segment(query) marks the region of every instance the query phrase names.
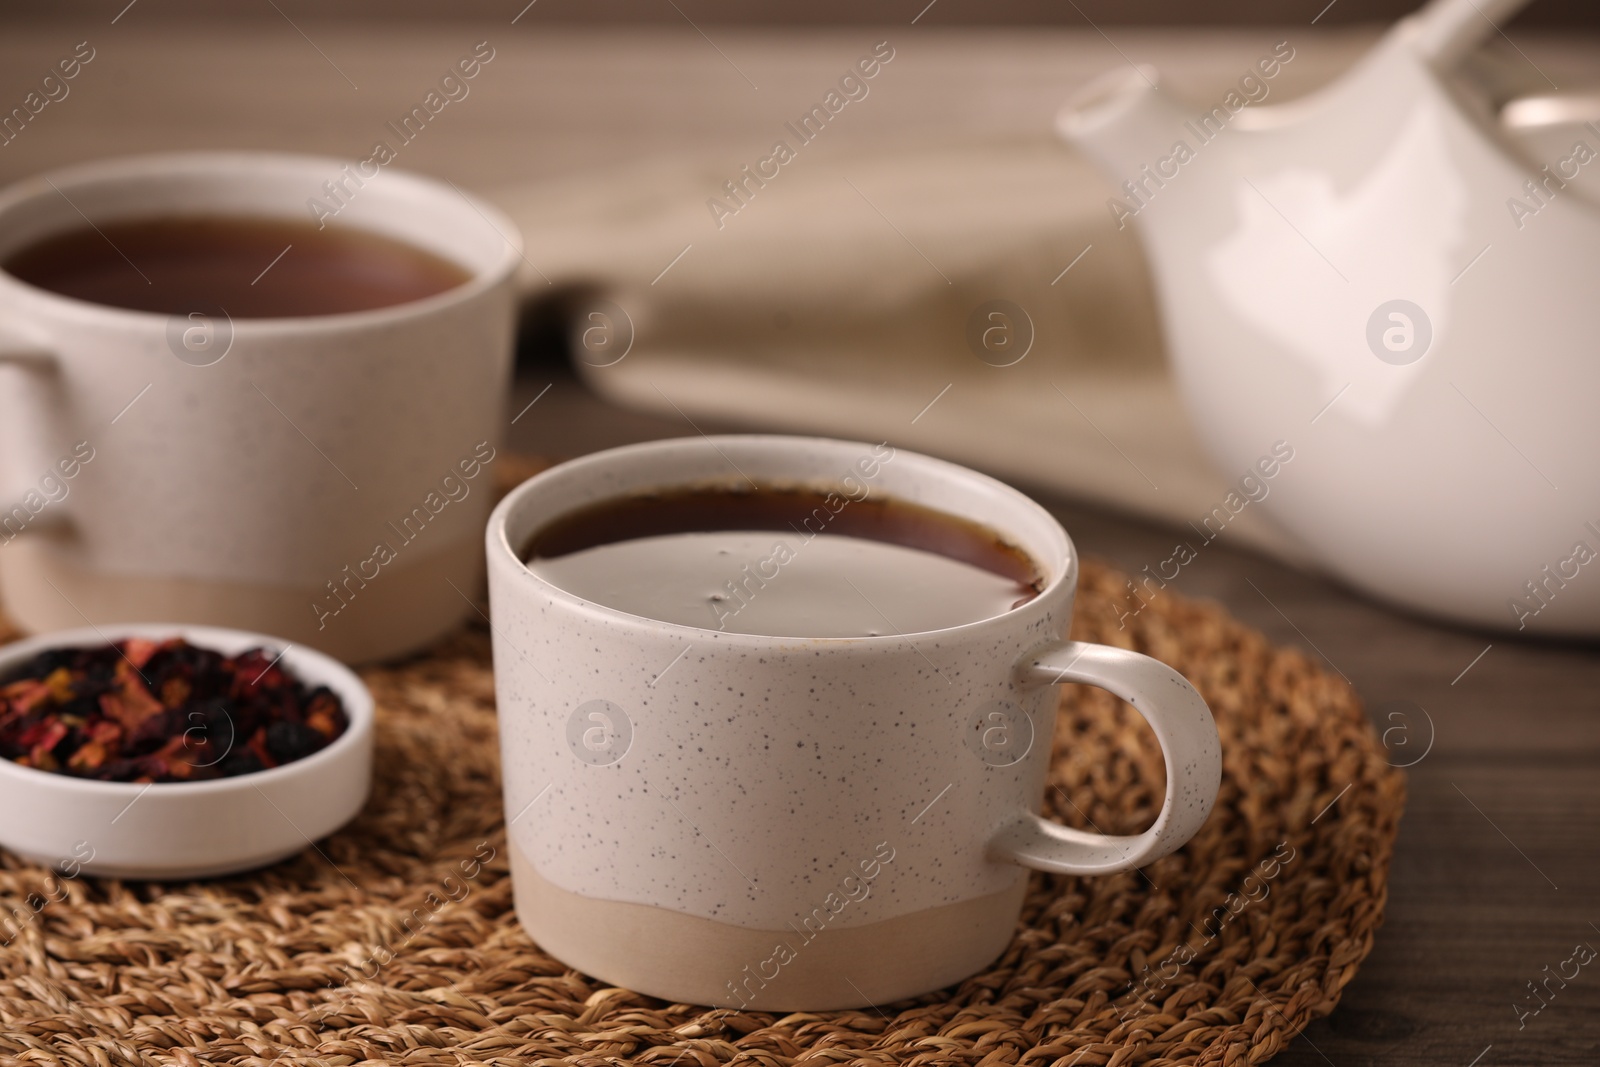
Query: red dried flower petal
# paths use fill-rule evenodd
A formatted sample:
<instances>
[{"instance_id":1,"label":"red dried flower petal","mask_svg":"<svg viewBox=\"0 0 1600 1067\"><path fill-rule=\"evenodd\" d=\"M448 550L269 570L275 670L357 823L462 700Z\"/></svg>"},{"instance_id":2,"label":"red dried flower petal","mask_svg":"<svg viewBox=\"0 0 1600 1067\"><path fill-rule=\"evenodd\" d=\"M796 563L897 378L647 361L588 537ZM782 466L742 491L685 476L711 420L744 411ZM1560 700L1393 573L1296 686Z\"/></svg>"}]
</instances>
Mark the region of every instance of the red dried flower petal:
<instances>
[{"instance_id":1,"label":"red dried flower petal","mask_svg":"<svg viewBox=\"0 0 1600 1067\"><path fill-rule=\"evenodd\" d=\"M50 687L42 681L33 679L26 679L12 683L4 688L3 692L10 705L19 712L25 713L52 697Z\"/></svg>"},{"instance_id":2,"label":"red dried flower petal","mask_svg":"<svg viewBox=\"0 0 1600 1067\"><path fill-rule=\"evenodd\" d=\"M152 656L159 650L174 645L172 640L161 643L142 638L126 638L120 645L122 654L136 669L142 669Z\"/></svg>"}]
</instances>

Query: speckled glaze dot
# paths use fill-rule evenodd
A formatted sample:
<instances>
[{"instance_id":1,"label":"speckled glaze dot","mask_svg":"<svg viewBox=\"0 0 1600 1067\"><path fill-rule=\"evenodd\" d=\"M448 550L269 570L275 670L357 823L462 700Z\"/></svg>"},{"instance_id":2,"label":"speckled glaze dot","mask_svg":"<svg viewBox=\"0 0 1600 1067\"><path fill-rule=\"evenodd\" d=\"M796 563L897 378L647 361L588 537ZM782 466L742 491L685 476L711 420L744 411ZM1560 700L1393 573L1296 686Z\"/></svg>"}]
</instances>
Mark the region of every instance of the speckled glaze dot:
<instances>
[{"instance_id":1,"label":"speckled glaze dot","mask_svg":"<svg viewBox=\"0 0 1600 1067\"><path fill-rule=\"evenodd\" d=\"M649 907L744 931L800 930L867 855L893 852L865 896L830 912L829 938L980 900L1006 901L999 935L1010 931L1027 867L1089 874L1124 869L1180 847L1205 820L1220 780L1220 750L1209 712L1193 688L1168 667L1131 651L1064 641L1078 569L1071 542L1050 514L1009 486L952 464L880 446L809 438L733 436L653 442L592 455L546 471L509 494L491 517L487 537L504 786L511 848L548 892L572 894L577 900ZM746 476L759 481L839 484L847 475L881 493L980 521L1025 551L1044 571L1040 595L995 618L928 633L861 638L797 639L702 630L638 617L582 600L532 574L515 552L538 526L576 507L635 491L719 480L742 485ZM1155 827L1139 837L1104 837L1066 829L1039 818L1060 681L1087 681L1127 697L1150 720L1167 754L1169 796ZM575 715L625 709L633 737L626 759L601 766L574 757L573 731L602 725ZM638 931L658 924L635 911L580 935L553 926L552 909L518 906L524 925L581 958L616 925ZM630 979L674 995L671 960L656 973L635 960ZM730 976L748 961L729 958Z\"/></svg>"}]
</instances>

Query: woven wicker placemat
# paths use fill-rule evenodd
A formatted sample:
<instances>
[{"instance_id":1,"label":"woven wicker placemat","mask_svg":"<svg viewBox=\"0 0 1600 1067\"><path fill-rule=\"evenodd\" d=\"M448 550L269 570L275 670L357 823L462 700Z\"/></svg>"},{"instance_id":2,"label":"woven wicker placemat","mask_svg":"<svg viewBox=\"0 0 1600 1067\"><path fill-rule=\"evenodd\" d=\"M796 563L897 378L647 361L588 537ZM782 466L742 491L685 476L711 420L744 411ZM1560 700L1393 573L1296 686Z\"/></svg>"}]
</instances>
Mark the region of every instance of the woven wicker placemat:
<instances>
[{"instance_id":1,"label":"woven wicker placemat","mask_svg":"<svg viewBox=\"0 0 1600 1067\"><path fill-rule=\"evenodd\" d=\"M352 826L266 871L203 884L163 885L59 877L0 853L0 905L30 916L0 950L0 1061L36 1064L521 1064L818 1067L842 1063L1065 1067L1261 1062L1279 1051L1312 1019L1330 1012L1368 951L1380 920L1404 787L1347 685L1293 650L1278 649L1216 608L1164 593L1119 630L1126 578L1106 567L1085 563L1073 636L1141 649L1179 668L1213 707L1224 745L1224 779L1213 816L1185 849L1142 870L1099 878L1034 875L1015 940L997 964L956 987L912 1001L861 1010L779 1016L667 1004L576 974L540 951L517 926L506 868L488 634L468 628L419 659L364 672L379 702L377 777L371 802ZM1165 783L1155 739L1130 710L1099 690L1064 686L1046 811L1066 824L1113 833L1136 833L1154 817Z\"/></svg>"}]
</instances>

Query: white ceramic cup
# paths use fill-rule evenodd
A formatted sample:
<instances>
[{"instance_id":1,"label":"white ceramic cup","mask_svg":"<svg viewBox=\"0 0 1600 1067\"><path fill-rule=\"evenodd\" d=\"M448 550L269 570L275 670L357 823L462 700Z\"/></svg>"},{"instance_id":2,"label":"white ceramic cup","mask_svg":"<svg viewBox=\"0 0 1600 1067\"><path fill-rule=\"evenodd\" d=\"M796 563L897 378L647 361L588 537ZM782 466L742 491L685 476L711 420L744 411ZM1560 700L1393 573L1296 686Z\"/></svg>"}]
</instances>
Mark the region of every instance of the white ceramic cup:
<instances>
[{"instance_id":1,"label":"white ceramic cup","mask_svg":"<svg viewBox=\"0 0 1600 1067\"><path fill-rule=\"evenodd\" d=\"M492 495L483 460L500 444L511 365L514 269L521 258L515 227L498 212L443 183L388 169L364 180L338 160L276 154L198 153L139 157L76 167L24 180L0 193L0 258L60 230L135 218L226 214L314 222L308 202L330 203L326 182L340 183L343 206L326 224L378 232L432 252L467 269L470 281L433 297L381 309L307 317L231 320L219 313L168 316L98 305L44 291L0 271L0 578L6 612L29 631L138 619L214 624L277 634L349 660L367 660L419 648L457 625L483 575L479 540Z\"/></svg>"},{"instance_id":2,"label":"white ceramic cup","mask_svg":"<svg viewBox=\"0 0 1600 1067\"><path fill-rule=\"evenodd\" d=\"M1062 527L1039 505L998 481L952 464L882 446L800 437L729 436L653 442L590 455L543 472L505 497L489 520L487 543L508 834L519 919L544 950L599 978L673 1001L780 1010L818 1010L883 1003L952 984L995 960L1012 937L1030 869L1074 874L1103 874L1150 862L1184 845L1209 814L1220 780L1220 745L1207 705L1181 674L1137 652L1065 640L1077 576L1076 552ZM928 633L860 638L804 639L727 633L641 618L584 600L537 577L518 556L533 531L576 508L632 492L748 478L758 483L818 483L859 499L863 489L981 522L1028 554L1045 573L1039 596L995 618ZM1126 699L1151 723L1168 768L1164 807L1142 835L1104 836L1055 825L1038 815L1049 761L1058 681L1099 685Z\"/></svg>"}]
</instances>

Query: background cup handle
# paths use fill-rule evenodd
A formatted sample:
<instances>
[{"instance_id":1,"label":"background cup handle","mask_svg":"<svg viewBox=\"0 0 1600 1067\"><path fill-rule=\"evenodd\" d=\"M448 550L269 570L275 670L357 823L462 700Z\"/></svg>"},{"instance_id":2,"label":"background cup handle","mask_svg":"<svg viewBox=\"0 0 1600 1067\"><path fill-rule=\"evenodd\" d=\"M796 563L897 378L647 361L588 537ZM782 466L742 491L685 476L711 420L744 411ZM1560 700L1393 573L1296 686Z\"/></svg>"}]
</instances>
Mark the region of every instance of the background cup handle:
<instances>
[{"instance_id":1,"label":"background cup handle","mask_svg":"<svg viewBox=\"0 0 1600 1067\"><path fill-rule=\"evenodd\" d=\"M1016 668L1016 684L1026 690L1068 682L1080 682L1103 688L1129 702L1153 728L1163 751L1167 780L1164 804L1154 824L1141 835L1119 836L1090 833L1056 824L1031 811L1022 811L990 839L990 857L1053 873L1097 875L1133 868L1163 857L1185 844L1198 830L1211 811L1221 780L1220 742L1213 718L1202 697L1181 674L1155 659L1133 651L1091 643L1059 641L1030 653Z\"/></svg>"},{"instance_id":2,"label":"background cup handle","mask_svg":"<svg viewBox=\"0 0 1600 1067\"><path fill-rule=\"evenodd\" d=\"M41 472L49 467L51 460L45 448L51 434L58 367L55 356L49 348L10 330L0 328L0 514L16 504L30 489L35 488ZM30 529L54 525L61 515L42 515L30 525ZM0 530L0 538L8 539Z\"/></svg>"}]
</instances>

